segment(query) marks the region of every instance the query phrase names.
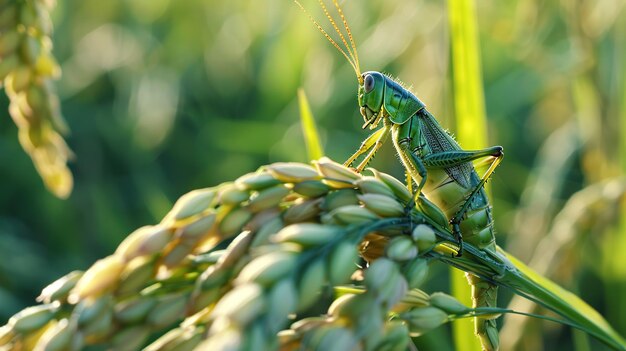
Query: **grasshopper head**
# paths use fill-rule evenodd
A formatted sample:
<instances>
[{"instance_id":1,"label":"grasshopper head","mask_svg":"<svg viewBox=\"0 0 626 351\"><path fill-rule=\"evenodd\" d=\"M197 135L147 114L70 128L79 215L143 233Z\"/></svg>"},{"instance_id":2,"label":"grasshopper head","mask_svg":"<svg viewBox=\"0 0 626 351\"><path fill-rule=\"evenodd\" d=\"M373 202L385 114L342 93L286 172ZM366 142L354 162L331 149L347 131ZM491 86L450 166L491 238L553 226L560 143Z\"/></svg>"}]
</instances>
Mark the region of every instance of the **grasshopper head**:
<instances>
[{"instance_id":1,"label":"grasshopper head","mask_svg":"<svg viewBox=\"0 0 626 351\"><path fill-rule=\"evenodd\" d=\"M360 107L360 111L365 121L363 128L370 126L370 129L375 129L382 116L382 109L384 98L385 81L384 77L381 73L373 71L362 73L358 93L358 99Z\"/></svg>"}]
</instances>

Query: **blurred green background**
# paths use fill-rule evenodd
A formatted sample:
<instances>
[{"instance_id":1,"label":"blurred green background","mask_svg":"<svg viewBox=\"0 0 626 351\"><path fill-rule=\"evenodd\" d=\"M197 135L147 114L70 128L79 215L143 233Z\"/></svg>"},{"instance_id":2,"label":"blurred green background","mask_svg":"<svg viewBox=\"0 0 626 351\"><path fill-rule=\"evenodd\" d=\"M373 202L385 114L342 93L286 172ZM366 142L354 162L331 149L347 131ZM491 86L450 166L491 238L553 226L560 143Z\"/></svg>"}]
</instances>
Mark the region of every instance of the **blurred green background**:
<instances>
[{"instance_id":1,"label":"blurred green background","mask_svg":"<svg viewBox=\"0 0 626 351\"><path fill-rule=\"evenodd\" d=\"M158 222L178 197L190 190L231 180L272 161L307 161L295 98L298 87L303 87L312 106L328 156L339 161L346 159L366 136L357 107L356 80L350 67L290 0L186 1L156 0L59 0L54 13L54 53L63 67L63 77L56 83L64 115L73 133L66 138L76 157L71 166L76 182L71 198L61 201L46 191L30 160L18 144L16 128L7 113L8 100L2 93L0 111L5 111L0 136L0 325L24 306L32 305L42 286L71 270L87 268L93 261L112 252L120 241L137 226ZM505 159L490 182L499 244L595 306L622 335L626 335L626 232L621 222L626 184L621 176L626 168L626 92L626 16L622 0L506 1L477 1L478 20L490 143L505 146ZM445 126L454 131L451 86L450 44L446 2L430 0L404 1L343 0L342 4L358 46L362 69L384 71L408 84ZM585 349L585 337L559 325L535 322L520 326L529 319L507 318L502 334L503 349ZM386 145L371 165L400 177L403 171L390 145ZM421 339L422 347L451 348L445 327ZM433 267L428 290L448 290L446 267ZM315 1L303 1L314 17L326 22ZM502 293L502 306L509 304L510 294Z\"/></svg>"}]
</instances>

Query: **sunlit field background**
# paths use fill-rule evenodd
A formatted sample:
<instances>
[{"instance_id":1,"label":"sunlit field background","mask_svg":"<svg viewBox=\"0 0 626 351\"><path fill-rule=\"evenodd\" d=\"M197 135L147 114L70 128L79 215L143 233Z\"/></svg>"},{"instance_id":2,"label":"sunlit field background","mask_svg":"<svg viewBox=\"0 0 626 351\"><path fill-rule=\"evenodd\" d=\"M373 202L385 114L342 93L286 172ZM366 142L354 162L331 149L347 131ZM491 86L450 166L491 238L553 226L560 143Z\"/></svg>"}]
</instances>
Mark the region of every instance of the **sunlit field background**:
<instances>
[{"instance_id":1,"label":"sunlit field background","mask_svg":"<svg viewBox=\"0 0 626 351\"><path fill-rule=\"evenodd\" d=\"M73 194L61 201L46 191L27 154L20 147L4 93L0 98L0 187L0 325L25 306L31 305L43 286L70 270L86 268L95 260L111 253L126 235L139 226L158 222L178 198L187 191L228 181L273 161L307 161L298 113L297 89L302 86L309 99L327 155L338 161L345 160L366 136L356 101L357 81L349 65L290 0L186 1L154 0L59 0L54 13L54 52L64 72L56 86L71 133L66 138L76 157L70 165L76 179ZM489 143L504 146L505 158L490 182L499 245L592 304L622 335L626 335L626 221L622 215L626 182L622 177L626 164L626 14L621 0L513 1L476 1ZM399 1L348 0L341 2L356 40L362 69L383 71L405 82L453 134L455 129L447 3L433 0ZM600 349L601 345L559 324L506 317L501 337L503 350ZM446 325L416 341L423 349L454 349ZM400 177L403 171L390 145L386 145L371 165ZM434 265L426 291L448 290L448 268ZM302 1L314 17L326 23L316 1ZM507 306L512 295L501 289L501 306Z\"/></svg>"}]
</instances>

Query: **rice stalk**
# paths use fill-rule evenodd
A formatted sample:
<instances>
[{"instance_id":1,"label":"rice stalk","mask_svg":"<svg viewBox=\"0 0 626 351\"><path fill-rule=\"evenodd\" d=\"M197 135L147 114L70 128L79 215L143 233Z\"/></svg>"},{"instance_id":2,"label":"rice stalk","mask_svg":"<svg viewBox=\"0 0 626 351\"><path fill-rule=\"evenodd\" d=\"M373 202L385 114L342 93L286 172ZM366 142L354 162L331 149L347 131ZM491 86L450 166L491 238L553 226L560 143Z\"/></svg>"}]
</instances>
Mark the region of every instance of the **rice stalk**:
<instances>
[{"instance_id":1,"label":"rice stalk","mask_svg":"<svg viewBox=\"0 0 626 351\"><path fill-rule=\"evenodd\" d=\"M67 165L68 159L72 157L72 153L62 137L68 130L61 115L58 99L53 86L52 81L60 76L61 70L52 53L52 24L49 15L55 1L35 0L3 2L0 6L0 77L10 101L9 112L18 128L19 140L23 148L30 156L46 187L59 198L68 198L73 186L73 177Z\"/></svg>"}]
</instances>

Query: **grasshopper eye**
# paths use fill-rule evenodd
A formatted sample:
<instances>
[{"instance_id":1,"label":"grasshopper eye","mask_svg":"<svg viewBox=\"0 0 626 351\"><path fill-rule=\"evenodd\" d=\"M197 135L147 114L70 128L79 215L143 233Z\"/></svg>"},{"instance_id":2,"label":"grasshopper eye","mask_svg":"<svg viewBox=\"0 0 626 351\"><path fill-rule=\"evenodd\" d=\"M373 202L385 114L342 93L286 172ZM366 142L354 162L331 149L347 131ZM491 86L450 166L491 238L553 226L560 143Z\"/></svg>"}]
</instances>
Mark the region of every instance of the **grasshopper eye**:
<instances>
[{"instance_id":1,"label":"grasshopper eye","mask_svg":"<svg viewBox=\"0 0 626 351\"><path fill-rule=\"evenodd\" d=\"M375 83L374 78L370 75L366 75L364 81L364 92L367 93L368 93L373 90Z\"/></svg>"}]
</instances>

